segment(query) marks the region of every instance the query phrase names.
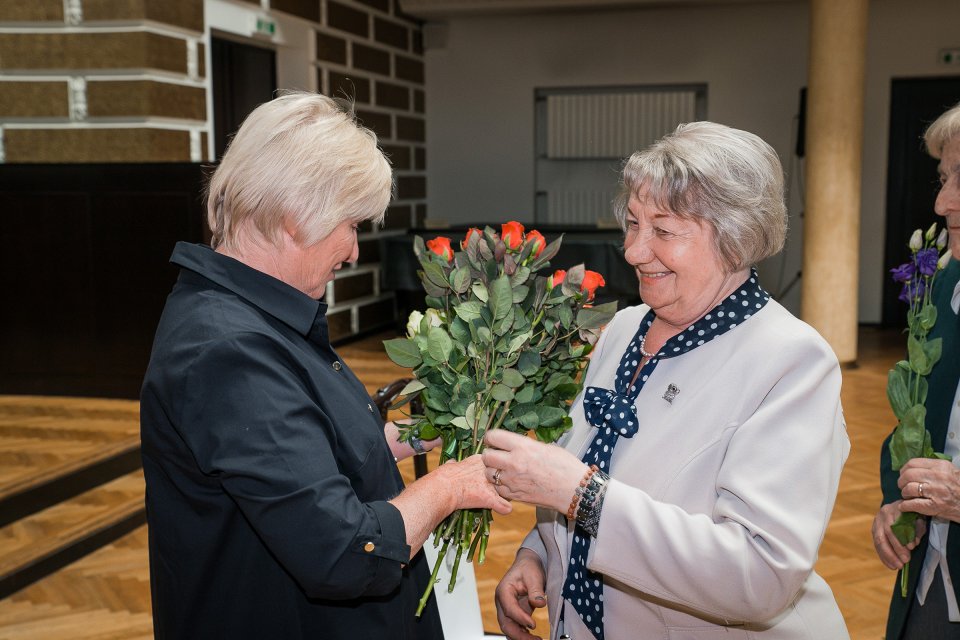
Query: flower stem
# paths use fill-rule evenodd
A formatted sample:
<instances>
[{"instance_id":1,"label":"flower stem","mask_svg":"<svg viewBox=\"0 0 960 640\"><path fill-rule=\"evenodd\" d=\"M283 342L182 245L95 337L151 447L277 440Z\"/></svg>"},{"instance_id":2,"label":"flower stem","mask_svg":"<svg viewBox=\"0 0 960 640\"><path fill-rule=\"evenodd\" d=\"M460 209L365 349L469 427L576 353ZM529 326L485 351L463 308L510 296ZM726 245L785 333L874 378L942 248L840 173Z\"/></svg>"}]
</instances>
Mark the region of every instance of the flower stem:
<instances>
[{"instance_id":1,"label":"flower stem","mask_svg":"<svg viewBox=\"0 0 960 640\"><path fill-rule=\"evenodd\" d=\"M449 544L449 540L445 540L439 552L427 586L419 602L415 617L419 618L427 602L437 580L439 569L443 562Z\"/></svg>"},{"instance_id":2,"label":"flower stem","mask_svg":"<svg viewBox=\"0 0 960 640\"><path fill-rule=\"evenodd\" d=\"M904 599L907 597L909 577L910 562L905 563L901 570L900 583L900 587L901 595Z\"/></svg>"}]
</instances>

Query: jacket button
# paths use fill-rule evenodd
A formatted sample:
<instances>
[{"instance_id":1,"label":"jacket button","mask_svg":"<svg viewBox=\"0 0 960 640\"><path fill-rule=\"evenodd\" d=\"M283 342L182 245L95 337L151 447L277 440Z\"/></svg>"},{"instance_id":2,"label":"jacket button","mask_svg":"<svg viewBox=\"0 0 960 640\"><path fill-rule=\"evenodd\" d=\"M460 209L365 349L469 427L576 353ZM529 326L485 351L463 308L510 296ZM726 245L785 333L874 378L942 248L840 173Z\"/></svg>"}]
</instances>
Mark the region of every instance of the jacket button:
<instances>
[{"instance_id":1,"label":"jacket button","mask_svg":"<svg viewBox=\"0 0 960 640\"><path fill-rule=\"evenodd\" d=\"M371 552L375 550L375 544L371 542L366 542L363 548L365 552Z\"/></svg>"},{"instance_id":2,"label":"jacket button","mask_svg":"<svg viewBox=\"0 0 960 640\"><path fill-rule=\"evenodd\" d=\"M342 367L341 363L338 361L334 361L332 364L332 368L336 371L340 371Z\"/></svg>"}]
</instances>

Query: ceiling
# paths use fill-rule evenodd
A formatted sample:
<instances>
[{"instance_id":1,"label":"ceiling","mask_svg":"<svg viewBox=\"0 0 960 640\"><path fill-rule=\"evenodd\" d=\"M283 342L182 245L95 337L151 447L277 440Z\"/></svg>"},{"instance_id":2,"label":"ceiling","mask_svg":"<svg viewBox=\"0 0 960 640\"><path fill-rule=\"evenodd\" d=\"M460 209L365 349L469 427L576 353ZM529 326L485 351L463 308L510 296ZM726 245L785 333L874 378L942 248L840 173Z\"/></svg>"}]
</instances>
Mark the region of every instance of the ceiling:
<instances>
[{"instance_id":1,"label":"ceiling","mask_svg":"<svg viewBox=\"0 0 960 640\"><path fill-rule=\"evenodd\" d=\"M441 20L452 17L466 15L517 13L533 13L567 11L583 11L637 8L666 8L686 6L784 2L796 2L802 0L398 0L404 12L424 20Z\"/></svg>"}]
</instances>

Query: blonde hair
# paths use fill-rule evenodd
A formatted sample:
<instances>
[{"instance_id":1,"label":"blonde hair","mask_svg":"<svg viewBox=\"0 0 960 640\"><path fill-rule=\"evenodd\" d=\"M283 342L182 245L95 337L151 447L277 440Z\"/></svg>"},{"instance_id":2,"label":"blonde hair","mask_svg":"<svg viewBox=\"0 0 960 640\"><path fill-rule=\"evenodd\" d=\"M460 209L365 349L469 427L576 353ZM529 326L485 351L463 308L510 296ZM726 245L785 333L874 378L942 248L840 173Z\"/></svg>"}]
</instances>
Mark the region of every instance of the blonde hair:
<instances>
[{"instance_id":1,"label":"blonde hair","mask_svg":"<svg viewBox=\"0 0 960 640\"><path fill-rule=\"evenodd\" d=\"M247 224L253 225L268 242L278 245L285 222L293 222L299 243L309 246L324 238L343 221L381 223L392 193L392 176L389 164L378 147L375 134L357 123L351 111L329 97L307 92L288 92L252 110L236 133L207 187L207 211L213 246L235 250L239 235Z\"/></svg>"},{"instance_id":2,"label":"blonde hair","mask_svg":"<svg viewBox=\"0 0 960 640\"><path fill-rule=\"evenodd\" d=\"M620 193L615 204L615 214L622 227L626 228L627 205L630 197L644 186L659 208L683 218L705 221L713 227L719 256L731 272L745 268L779 252L786 239L787 213L784 201L784 176L779 158L771 146L754 134L711 122L704 121L683 124L645 150L633 153L624 166Z\"/></svg>"},{"instance_id":3,"label":"blonde hair","mask_svg":"<svg viewBox=\"0 0 960 640\"><path fill-rule=\"evenodd\" d=\"M958 104L946 111L933 122L926 131L924 135L924 139L928 153L933 157L939 159L941 156L944 146L950 142L954 137L960 136L960 102Z\"/></svg>"}]
</instances>

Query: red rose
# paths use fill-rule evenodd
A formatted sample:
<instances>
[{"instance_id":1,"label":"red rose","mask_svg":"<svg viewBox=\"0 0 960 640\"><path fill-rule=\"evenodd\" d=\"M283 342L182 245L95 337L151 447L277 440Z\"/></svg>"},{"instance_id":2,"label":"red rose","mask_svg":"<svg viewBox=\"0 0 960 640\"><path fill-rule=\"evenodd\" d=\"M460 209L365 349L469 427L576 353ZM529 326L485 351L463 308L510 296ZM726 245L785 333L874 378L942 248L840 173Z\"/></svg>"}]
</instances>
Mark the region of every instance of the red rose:
<instances>
[{"instance_id":1,"label":"red rose","mask_svg":"<svg viewBox=\"0 0 960 640\"><path fill-rule=\"evenodd\" d=\"M605 286L605 281L603 277L600 273L588 270L586 270L584 276L582 284L582 290L587 292L587 299L592 300L595 294L597 288Z\"/></svg>"},{"instance_id":2,"label":"red rose","mask_svg":"<svg viewBox=\"0 0 960 640\"><path fill-rule=\"evenodd\" d=\"M481 234L482 232L477 228L469 228L464 239L461 243L461 248L465 250L469 243L471 236L475 234Z\"/></svg>"},{"instance_id":3,"label":"red rose","mask_svg":"<svg viewBox=\"0 0 960 640\"><path fill-rule=\"evenodd\" d=\"M523 225L515 221L511 221L502 225L501 237L508 249L515 250L523 243L524 233L524 229Z\"/></svg>"},{"instance_id":4,"label":"red rose","mask_svg":"<svg viewBox=\"0 0 960 640\"><path fill-rule=\"evenodd\" d=\"M525 242L533 247L530 255L534 258L538 257L545 247L546 245L546 239L539 231L534 230L526 234Z\"/></svg>"},{"instance_id":5,"label":"red rose","mask_svg":"<svg viewBox=\"0 0 960 640\"><path fill-rule=\"evenodd\" d=\"M548 284L547 282L548 289L552 289L556 287L561 285L566 275L566 270L557 270L553 275L548 278Z\"/></svg>"},{"instance_id":6,"label":"red rose","mask_svg":"<svg viewBox=\"0 0 960 640\"><path fill-rule=\"evenodd\" d=\"M449 262L453 259L454 255L451 245L451 240L446 237L439 236L426 242L426 247L431 251Z\"/></svg>"}]
</instances>

